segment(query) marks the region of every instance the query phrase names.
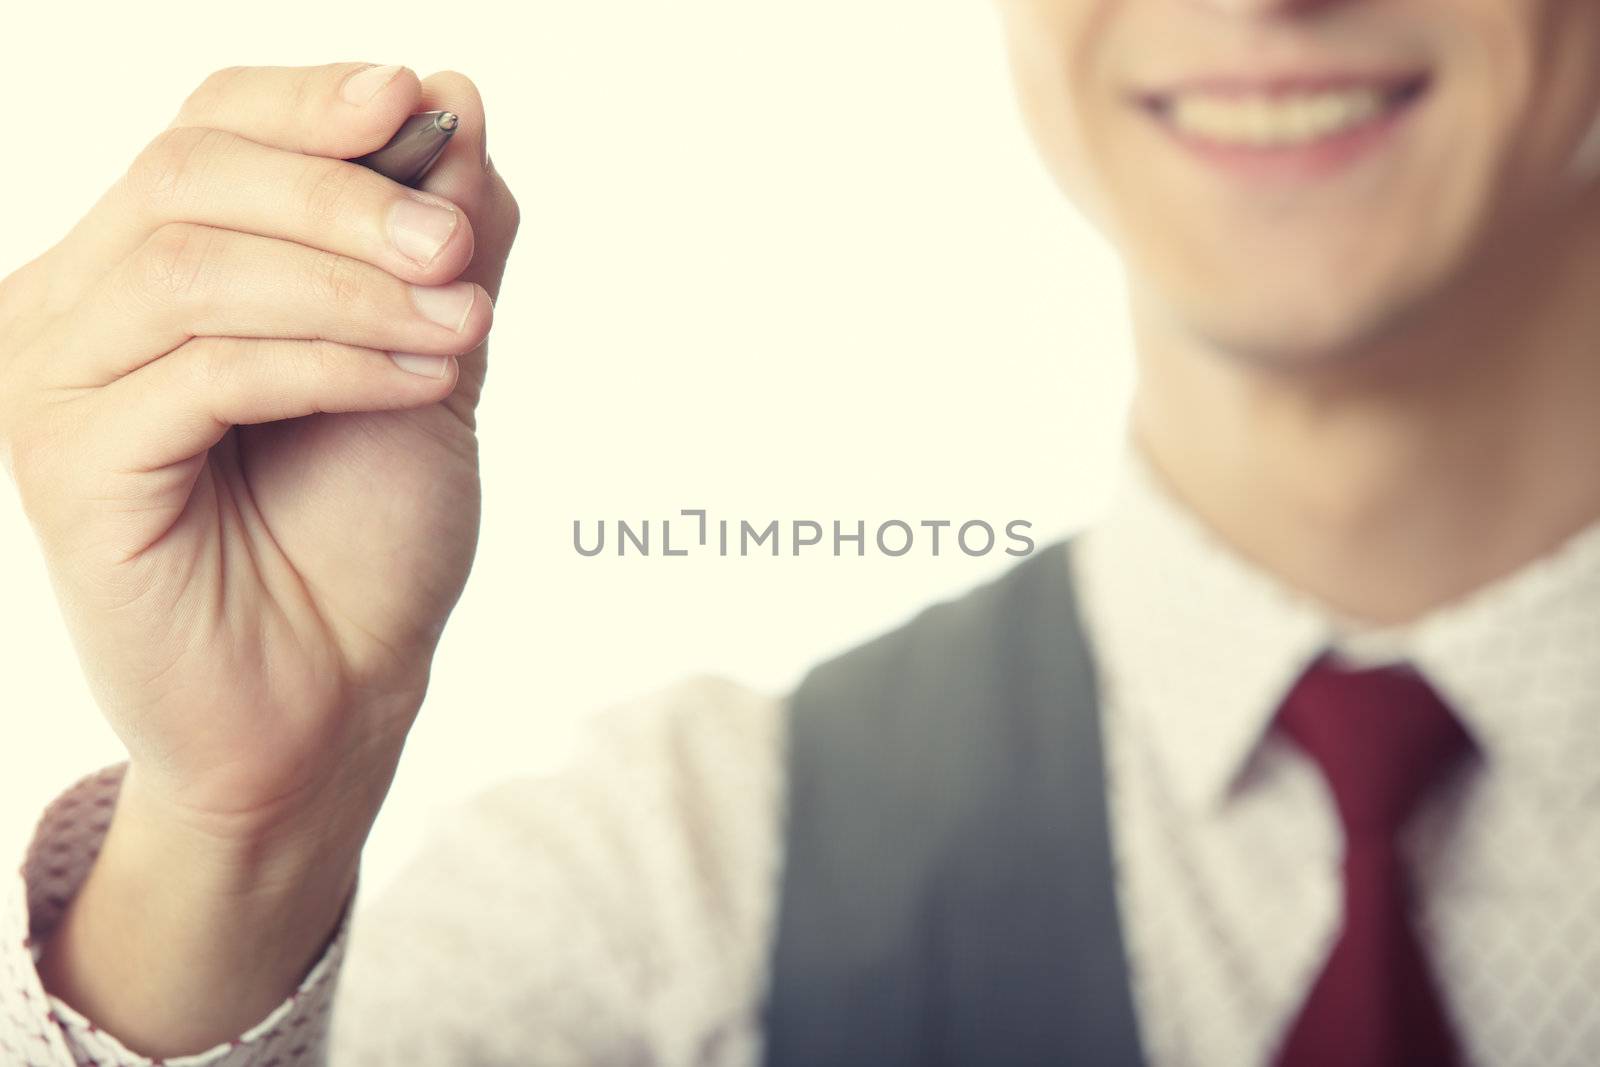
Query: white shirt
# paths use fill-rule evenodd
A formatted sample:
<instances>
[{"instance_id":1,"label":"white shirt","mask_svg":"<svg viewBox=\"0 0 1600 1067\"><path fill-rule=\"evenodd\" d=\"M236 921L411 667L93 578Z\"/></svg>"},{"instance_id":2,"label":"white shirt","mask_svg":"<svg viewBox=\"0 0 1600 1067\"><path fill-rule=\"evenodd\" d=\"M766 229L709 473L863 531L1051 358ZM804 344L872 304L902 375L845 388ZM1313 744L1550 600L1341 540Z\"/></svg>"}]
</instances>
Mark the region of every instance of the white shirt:
<instances>
[{"instance_id":1,"label":"white shirt","mask_svg":"<svg viewBox=\"0 0 1600 1067\"><path fill-rule=\"evenodd\" d=\"M1077 537L1070 561L1100 680L1119 901L1142 1040L1155 1067L1266 1064L1315 976L1338 925L1340 828L1316 768L1267 726L1298 673L1327 645L1359 664L1409 657L1454 709L1483 753L1426 800L1406 838L1423 904L1417 921L1464 1052L1474 1065L1592 1065L1600 1061L1600 522L1524 568L1405 627L1362 633L1237 555L1181 506L1131 445L1111 508ZM754 1066L761 1061L760 1015L780 877L786 699L702 675L598 715L583 750L560 773L501 785L466 807L383 897L364 903L295 996L236 1042L173 1064L237 1067L331 1062L343 1065L557 1064ZM42 1065L146 1063L42 993L22 936L31 915L38 939L89 864L121 775L116 768L82 782L45 816L0 935L0 1051Z\"/></svg>"}]
</instances>

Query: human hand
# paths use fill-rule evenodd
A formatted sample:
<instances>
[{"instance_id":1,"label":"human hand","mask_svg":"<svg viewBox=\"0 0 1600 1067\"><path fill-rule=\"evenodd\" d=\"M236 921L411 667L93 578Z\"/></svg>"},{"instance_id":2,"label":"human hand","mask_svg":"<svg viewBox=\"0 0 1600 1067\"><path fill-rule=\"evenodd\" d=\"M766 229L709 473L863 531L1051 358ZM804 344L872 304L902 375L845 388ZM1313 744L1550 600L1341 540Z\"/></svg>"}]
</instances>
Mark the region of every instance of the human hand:
<instances>
[{"instance_id":1,"label":"human hand","mask_svg":"<svg viewBox=\"0 0 1600 1067\"><path fill-rule=\"evenodd\" d=\"M483 106L471 81L450 72L420 82L409 69L346 64L314 68L235 68L213 74L64 241L0 283L0 450L35 529L95 697L131 754L112 838L130 824L218 843L218 854L259 855L269 842L291 842L306 855L287 872L334 858L351 867L384 795L425 689L436 642L466 579L477 541L479 491L474 412L483 384L492 307L518 223L517 202L486 156ZM460 114L460 128L418 193L345 160L379 148L411 113L437 108Z\"/></svg>"}]
</instances>

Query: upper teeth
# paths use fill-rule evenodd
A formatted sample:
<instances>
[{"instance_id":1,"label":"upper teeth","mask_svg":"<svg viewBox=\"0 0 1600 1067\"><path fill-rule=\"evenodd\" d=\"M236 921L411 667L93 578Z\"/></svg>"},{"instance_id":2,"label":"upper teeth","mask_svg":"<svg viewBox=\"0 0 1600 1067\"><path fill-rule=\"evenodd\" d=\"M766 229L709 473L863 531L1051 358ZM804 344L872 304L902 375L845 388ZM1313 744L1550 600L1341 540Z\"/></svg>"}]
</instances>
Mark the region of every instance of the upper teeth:
<instances>
[{"instance_id":1,"label":"upper teeth","mask_svg":"<svg viewBox=\"0 0 1600 1067\"><path fill-rule=\"evenodd\" d=\"M1266 146L1303 143L1323 138L1365 122L1385 109L1385 95L1376 89L1364 88L1288 95L1225 95L1205 93L1184 93L1174 98L1168 110L1169 121L1180 130L1214 141L1254 146Z\"/></svg>"}]
</instances>

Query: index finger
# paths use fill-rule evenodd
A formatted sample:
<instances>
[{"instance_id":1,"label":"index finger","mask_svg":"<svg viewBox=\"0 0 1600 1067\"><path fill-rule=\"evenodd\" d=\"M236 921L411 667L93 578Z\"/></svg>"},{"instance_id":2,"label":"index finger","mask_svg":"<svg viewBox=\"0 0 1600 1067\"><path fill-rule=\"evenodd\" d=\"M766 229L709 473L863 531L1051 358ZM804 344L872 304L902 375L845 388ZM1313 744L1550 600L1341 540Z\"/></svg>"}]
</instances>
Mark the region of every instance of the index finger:
<instances>
[{"instance_id":1,"label":"index finger","mask_svg":"<svg viewBox=\"0 0 1600 1067\"><path fill-rule=\"evenodd\" d=\"M350 159L381 148L414 109L421 96L421 84L415 73L404 66L341 63L311 67L233 67L214 72L186 99L171 125L203 127L228 131L252 141L301 154Z\"/></svg>"},{"instance_id":2,"label":"index finger","mask_svg":"<svg viewBox=\"0 0 1600 1067\"><path fill-rule=\"evenodd\" d=\"M421 100L422 88L416 74L404 66L342 63L312 67L231 67L212 73L185 101L168 132L213 130L292 155L351 159L382 147ZM145 220L128 217L118 187L108 192L53 250L54 273L65 279L63 289L74 294L115 265L114 261L145 238L149 232L134 232ZM202 217L189 219L230 226L237 221ZM107 225L107 219L122 220L122 224Z\"/></svg>"}]
</instances>

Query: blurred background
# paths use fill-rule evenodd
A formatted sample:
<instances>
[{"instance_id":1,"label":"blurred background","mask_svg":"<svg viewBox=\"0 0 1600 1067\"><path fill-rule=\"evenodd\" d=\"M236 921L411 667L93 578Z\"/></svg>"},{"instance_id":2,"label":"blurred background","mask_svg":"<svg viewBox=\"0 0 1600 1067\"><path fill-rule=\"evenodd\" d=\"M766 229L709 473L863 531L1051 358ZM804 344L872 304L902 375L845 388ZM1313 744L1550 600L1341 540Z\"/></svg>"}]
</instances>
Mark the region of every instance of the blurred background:
<instances>
[{"instance_id":1,"label":"blurred background","mask_svg":"<svg viewBox=\"0 0 1600 1067\"><path fill-rule=\"evenodd\" d=\"M654 521L704 507L713 520L856 522L947 520L1030 521L1039 545L1083 525L1104 506L1132 377L1120 275L1108 249L1051 185L1024 137L988 0L675 0L531 0L453 5L285 0L252 11L199 1L137 5L26 4L8 9L0 53L10 132L0 184L9 219L0 240L0 276L36 257L73 225L212 69L238 64L298 65L355 60L466 72L486 96L491 152L523 206L523 224L497 309L488 392L480 416L487 502L478 564L436 659L432 689L367 854L366 887L382 884L455 805L498 779L557 767L585 716L693 673L709 670L779 694L811 663L895 624L929 601L956 594L1015 562L999 549L982 558L917 548L905 557L792 555L584 558L573 549L572 522ZM0 854L18 860L42 805L81 775L122 757L86 690L29 532L8 484L0 504Z\"/></svg>"}]
</instances>

